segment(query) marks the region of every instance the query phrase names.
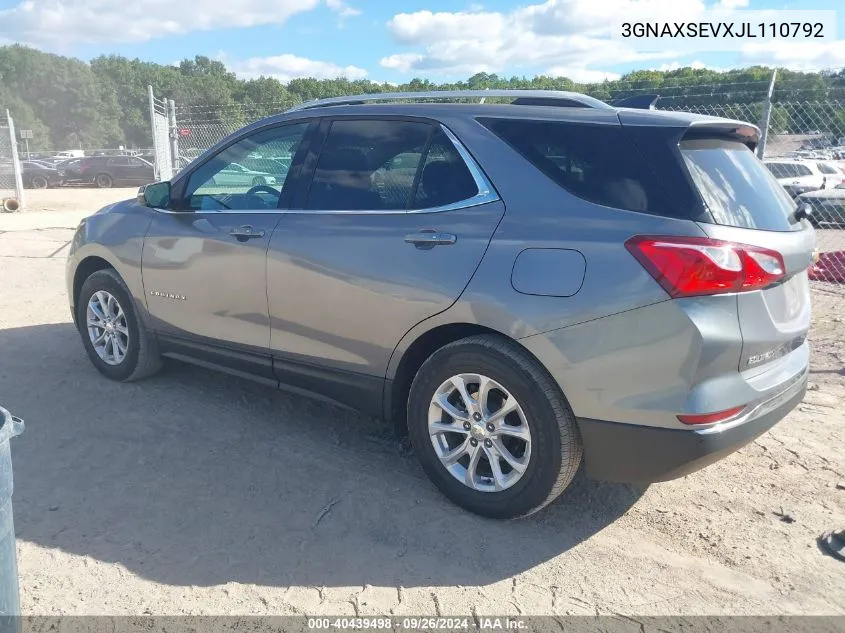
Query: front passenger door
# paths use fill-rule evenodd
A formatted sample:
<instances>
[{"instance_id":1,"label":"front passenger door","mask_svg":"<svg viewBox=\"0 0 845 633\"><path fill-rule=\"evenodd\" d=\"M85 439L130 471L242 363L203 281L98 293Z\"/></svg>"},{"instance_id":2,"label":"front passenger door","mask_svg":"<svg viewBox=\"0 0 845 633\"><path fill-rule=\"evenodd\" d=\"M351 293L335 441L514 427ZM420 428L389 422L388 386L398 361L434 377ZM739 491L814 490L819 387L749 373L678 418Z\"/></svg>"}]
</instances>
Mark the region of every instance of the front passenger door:
<instances>
[{"instance_id":1,"label":"front passenger door","mask_svg":"<svg viewBox=\"0 0 845 633\"><path fill-rule=\"evenodd\" d=\"M269 241L280 216L281 201L293 185L293 179L277 179L273 185L254 186L250 183L222 184L218 176L248 155L261 155L270 158L300 151L309 122L300 122L259 130L235 142L197 166L174 183L172 208L155 212L145 240L143 256L143 279L149 312L163 345L191 345L206 352L216 351L228 356L227 365L236 360L245 372L272 377L269 359L270 331L266 287L266 255Z\"/></svg>"}]
</instances>

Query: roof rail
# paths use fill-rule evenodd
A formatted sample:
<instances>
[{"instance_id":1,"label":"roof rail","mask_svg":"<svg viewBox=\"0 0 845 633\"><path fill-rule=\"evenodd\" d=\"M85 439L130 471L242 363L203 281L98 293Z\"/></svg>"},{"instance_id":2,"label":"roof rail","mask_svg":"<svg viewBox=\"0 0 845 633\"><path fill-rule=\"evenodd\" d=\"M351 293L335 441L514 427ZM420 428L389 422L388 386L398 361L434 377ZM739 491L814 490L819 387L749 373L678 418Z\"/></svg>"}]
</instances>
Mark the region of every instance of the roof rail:
<instances>
[{"instance_id":1,"label":"roof rail","mask_svg":"<svg viewBox=\"0 0 845 633\"><path fill-rule=\"evenodd\" d=\"M600 109L613 109L611 106L597 99L582 94L562 91L544 90L493 89L491 90L454 90L413 92L376 93L335 97L307 101L285 111L290 112L325 106L358 105L366 102L403 100L410 101L462 99L509 97L514 99L516 105L544 105L568 107L578 107Z\"/></svg>"}]
</instances>

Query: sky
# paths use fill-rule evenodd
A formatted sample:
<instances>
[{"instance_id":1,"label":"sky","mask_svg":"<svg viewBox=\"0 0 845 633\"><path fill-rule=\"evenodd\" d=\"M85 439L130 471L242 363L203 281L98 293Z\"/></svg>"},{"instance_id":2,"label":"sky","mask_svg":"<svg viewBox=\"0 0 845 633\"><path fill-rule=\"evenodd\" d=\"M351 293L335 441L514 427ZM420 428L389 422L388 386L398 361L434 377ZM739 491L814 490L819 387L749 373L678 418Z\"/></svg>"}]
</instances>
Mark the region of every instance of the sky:
<instances>
[{"instance_id":1,"label":"sky","mask_svg":"<svg viewBox=\"0 0 845 633\"><path fill-rule=\"evenodd\" d=\"M733 52L663 50L643 52L622 41L610 39L610 33L630 15L664 19L694 15L705 8L839 10L835 18L838 35L845 38L845 2L838 0L491 0L476 2L437 0L155 0L0 0L0 44L22 43L44 50L87 60L105 53L168 64L200 54L222 61L240 77L273 76L285 82L301 76L363 78L381 82L399 83L417 77L440 81L464 79L480 71L506 76L563 75L580 82L598 81L640 69L671 69L688 66L721 70L758 64L782 66L798 70L845 68L845 40L810 43L758 42Z\"/></svg>"}]
</instances>

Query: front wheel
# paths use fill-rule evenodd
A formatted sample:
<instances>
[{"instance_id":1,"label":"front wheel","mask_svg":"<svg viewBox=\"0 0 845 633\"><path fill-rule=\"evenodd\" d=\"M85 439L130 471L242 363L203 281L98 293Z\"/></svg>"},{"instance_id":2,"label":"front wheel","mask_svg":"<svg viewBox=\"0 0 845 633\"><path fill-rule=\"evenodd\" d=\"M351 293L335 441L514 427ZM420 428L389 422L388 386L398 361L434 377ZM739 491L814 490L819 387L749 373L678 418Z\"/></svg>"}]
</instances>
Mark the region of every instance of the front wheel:
<instances>
[{"instance_id":1,"label":"front wheel","mask_svg":"<svg viewBox=\"0 0 845 633\"><path fill-rule=\"evenodd\" d=\"M408 421L410 438L423 468L436 486L457 505L481 515L493 518L514 518L531 514L553 501L571 482L581 462L582 448L574 416L560 389L540 364L519 345L501 336L481 335L457 341L438 350L423 364L413 382L408 405Z\"/></svg>"},{"instance_id":2,"label":"front wheel","mask_svg":"<svg viewBox=\"0 0 845 633\"><path fill-rule=\"evenodd\" d=\"M110 379L120 381L134 381L151 375L159 369L161 364L154 337L144 328L138 317L129 290L114 269L104 269L94 273L86 279L80 291L75 308L77 325L86 352L97 370Z\"/></svg>"}]
</instances>

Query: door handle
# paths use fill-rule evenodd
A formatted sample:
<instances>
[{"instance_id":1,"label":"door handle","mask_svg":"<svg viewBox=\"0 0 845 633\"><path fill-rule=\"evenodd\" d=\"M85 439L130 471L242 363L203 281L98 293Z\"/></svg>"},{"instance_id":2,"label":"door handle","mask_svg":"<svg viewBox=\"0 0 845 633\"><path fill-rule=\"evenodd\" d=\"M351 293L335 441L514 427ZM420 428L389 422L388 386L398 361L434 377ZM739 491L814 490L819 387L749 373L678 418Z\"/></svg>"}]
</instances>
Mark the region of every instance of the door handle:
<instances>
[{"instance_id":1,"label":"door handle","mask_svg":"<svg viewBox=\"0 0 845 633\"><path fill-rule=\"evenodd\" d=\"M451 245L456 243L457 237L453 234L439 232L431 230L424 230L417 233L405 235L405 242L412 244L421 249L430 249L437 245Z\"/></svg>"},{"instance_id":2,"label":"door handle","mask_svg":"<svg viewBox=\"0 0 845 633\"><path fill-rule=\"evenodd\" d=\"M245 241L249 239L259 238L265 235L265 229L256 229L250 225L245 225L237 228L233 228L229 234L241 241Z\"/></svg>"}]
</instances>

